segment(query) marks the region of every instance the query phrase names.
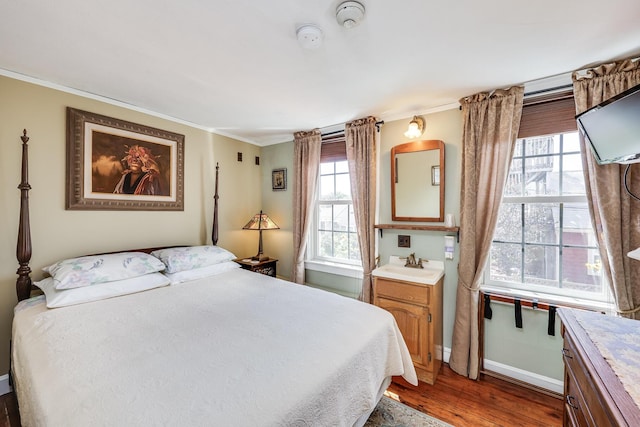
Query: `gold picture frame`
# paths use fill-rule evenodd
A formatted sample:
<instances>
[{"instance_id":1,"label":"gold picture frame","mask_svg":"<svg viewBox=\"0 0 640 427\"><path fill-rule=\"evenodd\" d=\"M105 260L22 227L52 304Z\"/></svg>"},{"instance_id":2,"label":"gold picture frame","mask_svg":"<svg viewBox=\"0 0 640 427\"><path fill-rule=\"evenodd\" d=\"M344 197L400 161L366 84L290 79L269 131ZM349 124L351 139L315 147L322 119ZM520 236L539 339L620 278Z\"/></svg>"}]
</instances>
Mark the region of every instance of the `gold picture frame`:
<instances>
[{"instance_id":1,"label":"gold picture frame","mask_svg":"<svg viewBox=\"0 0 640 427\"><path fill-rule=\"evenodd\" d=\"M184 211L184 135L158 129L89 112L67 107L67 135L66 210L137 210Z\"/></svg>"}]
</instances>

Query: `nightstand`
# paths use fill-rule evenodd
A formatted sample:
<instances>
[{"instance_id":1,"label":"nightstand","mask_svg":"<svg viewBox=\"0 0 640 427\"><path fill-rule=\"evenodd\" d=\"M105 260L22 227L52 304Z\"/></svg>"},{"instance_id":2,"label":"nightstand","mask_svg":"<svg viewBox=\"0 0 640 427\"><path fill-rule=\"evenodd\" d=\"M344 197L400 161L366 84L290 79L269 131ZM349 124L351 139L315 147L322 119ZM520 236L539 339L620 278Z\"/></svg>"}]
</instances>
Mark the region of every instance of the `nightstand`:
<instances>
[{"instance_id":1,"label":"nightstand","mask_svg":"<svg viewBox=\"0 0 640 427\"><path fill-rule=\"evenodd\" d=\"M241 265L242 268L248 270L262 274L271 276L276 278L276 265L277 259L270 258L266 260L262 261L254 261L249 258L239 258L234 260L236 262Z\"/></svg>"}]
</instances>

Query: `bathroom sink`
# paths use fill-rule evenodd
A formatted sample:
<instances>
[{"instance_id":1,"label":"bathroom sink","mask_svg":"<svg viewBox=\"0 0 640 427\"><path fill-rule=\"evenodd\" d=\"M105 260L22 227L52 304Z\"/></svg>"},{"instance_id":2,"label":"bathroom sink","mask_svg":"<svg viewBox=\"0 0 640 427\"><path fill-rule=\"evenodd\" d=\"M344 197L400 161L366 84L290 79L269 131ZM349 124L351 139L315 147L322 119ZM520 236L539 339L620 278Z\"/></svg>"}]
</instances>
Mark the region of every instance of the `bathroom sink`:
<instances>
[{"instance_id":1,"label":"bathroom sink","mask_svg":"<svg viewBox=\"0 0 640 427\"><path fill-rule=\"evenodd\" d=\"M377 268L372 271L373 276L424 284L433 285L444 275L444 263L441 261L423 261L423 268L413 268L404 266L405 260L396 256L391 256L389 263Z\"/></svg>"}]
</instances>

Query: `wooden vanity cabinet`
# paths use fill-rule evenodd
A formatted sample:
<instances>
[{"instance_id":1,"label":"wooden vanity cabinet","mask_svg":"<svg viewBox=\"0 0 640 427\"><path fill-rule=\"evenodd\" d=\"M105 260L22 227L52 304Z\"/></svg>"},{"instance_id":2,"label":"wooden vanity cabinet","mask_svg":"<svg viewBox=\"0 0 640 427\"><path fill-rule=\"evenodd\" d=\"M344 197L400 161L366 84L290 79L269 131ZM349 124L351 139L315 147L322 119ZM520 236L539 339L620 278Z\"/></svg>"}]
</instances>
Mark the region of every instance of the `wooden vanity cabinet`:
<instances>
[{"instance_id":1,"label":"wooden vanity cabinet","mask_svg":"<svg viewBox=\"0 0 640 427\"><path fill-rule=\"evenodd\" d=\"M443 353L443 325L442 316L443 294L443 277L434 285L430 285L378 277L374 277L373 283L374 297L374 304L388 311L393 315L406 343L414 364L419 380L430 384L434 384L442 363Z\"/></svg>"}]
</instances>

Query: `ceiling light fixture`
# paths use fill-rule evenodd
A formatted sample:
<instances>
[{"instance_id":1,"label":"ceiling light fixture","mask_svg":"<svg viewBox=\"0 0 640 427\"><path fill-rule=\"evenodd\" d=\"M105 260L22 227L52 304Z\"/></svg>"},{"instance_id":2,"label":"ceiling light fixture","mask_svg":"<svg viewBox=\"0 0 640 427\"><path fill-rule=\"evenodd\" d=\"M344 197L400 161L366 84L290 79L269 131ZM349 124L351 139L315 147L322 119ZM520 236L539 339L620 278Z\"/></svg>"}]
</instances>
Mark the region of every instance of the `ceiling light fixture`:
<instances>
[{"instance_id":1,"label":"ceiling light fixture","mask_svg":"<svg viewBox=\"0 0 640 427\"><path fill-rule=\"evenodd\" d=\"M407 131L404 134L406 137L411 139L420 137L424 131L424 126L425 122L421 117L415 116L409 123Z\"/></svg>"},{"instance_id":2,"label":"ceiling light fixture","mask_svg":"<svg viewBox=\"0 0 640 427\"><path fill-rule=\"evenodd\" d=\"M315 49L319 48L322 44L323 36L321 29L314 25L310 24L305 24L297 29L296 33L297 39L301 46L306 49Z\"/></svg>"},{"instance_id":3,"label":"ceiling light fixture","mask_svg":"<svg viewBox=\"0 0 640 427\"><path fill-rule=\"evenodd\" d=\"M349 29L354 27L358 25L364 16L365 10L364 6L360 3L355 1L347 1L342 3L337 7L336 12L336 18L339 24L345 28Z\"/></svg>"}]
</instances>

